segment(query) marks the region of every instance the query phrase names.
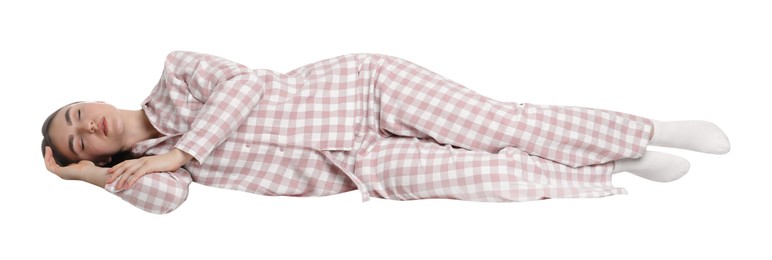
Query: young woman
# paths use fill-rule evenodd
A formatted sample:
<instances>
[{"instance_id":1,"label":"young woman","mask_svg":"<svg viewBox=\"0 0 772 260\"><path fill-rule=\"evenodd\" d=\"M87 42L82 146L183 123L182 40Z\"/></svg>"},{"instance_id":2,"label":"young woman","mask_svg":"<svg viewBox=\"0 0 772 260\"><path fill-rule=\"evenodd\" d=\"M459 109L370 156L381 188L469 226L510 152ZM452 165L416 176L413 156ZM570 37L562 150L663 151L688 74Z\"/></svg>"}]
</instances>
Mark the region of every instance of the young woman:
<instances>
[{"instance_id":1,"label":"young woman","mask_svg":"<svg viewBox=\"0 0 772 260\"><path fill-rule=\"evenodd\" d=\"M42 148L47 169L64 179L85 181L106 189L137 207L152 213L167 213L177 208L186 198L190 182L266 195L299 196L323 196L359 189L365 201L371 196L399 200L442 198L482 201L518 201L572 197L602 197L626 192L611 185L611 174L626 171L651 180L665 182L677 179L689 170L689 161L670 154L645 151L648 144L717 154L728 153L730 146L727 137L715 124L703 121L662 122L628 114L598 109L505 102L490 99L415 64L395 57L373 54L350 54L312 63L284 74L262 69L253 69L216 56L192 52L176 51L167 56L162 77L138 110L123 110L102 102L78 102L63 106L44 121Z\"/></svg>"}]
</instances>

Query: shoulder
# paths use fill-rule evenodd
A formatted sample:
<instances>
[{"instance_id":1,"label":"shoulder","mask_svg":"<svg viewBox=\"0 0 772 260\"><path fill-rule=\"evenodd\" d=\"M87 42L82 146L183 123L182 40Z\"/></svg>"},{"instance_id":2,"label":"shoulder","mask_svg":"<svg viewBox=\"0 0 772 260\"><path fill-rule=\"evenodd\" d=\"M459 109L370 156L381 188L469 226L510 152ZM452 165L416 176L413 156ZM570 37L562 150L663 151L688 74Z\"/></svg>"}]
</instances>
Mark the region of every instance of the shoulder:
<instances>
[{"instance_id":1,"label":"shoulder","mask_svg":"<svg viewBox=\"0 0 772 260\"><path fill-rule=\"evenodd\" d=\"M189 61L193 59L198 58L202 56L205 56L205 54L196 52L179 50L175 50L167 54L165 60L166 63L177 63Z\"/></svg>"}]
</instances>

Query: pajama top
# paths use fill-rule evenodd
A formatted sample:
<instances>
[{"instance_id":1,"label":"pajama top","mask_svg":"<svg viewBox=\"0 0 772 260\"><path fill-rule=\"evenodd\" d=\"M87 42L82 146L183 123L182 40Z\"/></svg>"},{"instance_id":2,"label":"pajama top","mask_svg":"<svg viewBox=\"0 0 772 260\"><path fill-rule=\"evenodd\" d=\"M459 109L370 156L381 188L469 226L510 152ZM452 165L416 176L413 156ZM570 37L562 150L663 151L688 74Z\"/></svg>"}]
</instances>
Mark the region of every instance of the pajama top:
<instances>
[{"instance_id":1,"label":"pajama top","mask_svg":"<svg viewBox=\"0 0 772 260\"><path fill-rule=\"evenodd\" d=\"M127 190L115 190L115 181L104 188L137 207L151 213L168 213L184 203L190 182L216 187L266 195L297 196L322 196L359 189L365 201L371 196L393 199L450 198L486 201L516 201L555 197L597 197L625 193L610 185L611 160L639 156L644 152L651 123L647 119L621 113L592 109L535 105L494 101L407 61L383 55L351 54L315 62L286 73L248 67L216 56L192 52L176 51L167 55L161 79L141 106L152 125L165 136L136 143L131 151L138 155L161 154L177 148L193 156L191 161L176 171L146 174Z\"/></svg>"},{"instance_id":2,"label":"pajama top","mask_svg":"<svg viewBox=\"0 0 772 260\"><path fill-rule=\"evenodd\" d=\"M303 196L321 196L357 189L352 181L321 153L326 150L350 150L354 142L353 128L358 116L356 91L354 87L357 63L353 55L343 56L297 69L289 73L283 74L261 69L250 69L245 66L216 56L192 52L176 51L167 55L161 79L151 93L142 103L142 108L151 123L164 137L142 141L132 147L132 152L139 155L162 154L176 147L194 157L191 161L176 171L150 174L144 176L128 190L116 191L112 183L105 188L141 209L155 213L165 213L177 208L187 197L188 185L193 181L204 185L268 195Z\"/></svg>"}]
</instances>

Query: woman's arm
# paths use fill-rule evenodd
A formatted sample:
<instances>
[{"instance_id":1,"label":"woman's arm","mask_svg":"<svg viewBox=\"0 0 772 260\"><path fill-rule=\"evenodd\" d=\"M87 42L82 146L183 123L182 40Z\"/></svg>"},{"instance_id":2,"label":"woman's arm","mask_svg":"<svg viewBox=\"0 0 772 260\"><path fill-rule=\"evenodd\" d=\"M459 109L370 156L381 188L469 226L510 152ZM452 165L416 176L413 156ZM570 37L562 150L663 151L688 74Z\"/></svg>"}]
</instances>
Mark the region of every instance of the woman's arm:
<instances>
[{"instance_id":1,"label":"woman's arm","mask_svg":"<svg viewBox=\"0 0 772 260\"><path fill-rule=\"evenodd\" d=\"M151 213L160 214L168 213L178 208L187 198L189 186L192 181L190 174L185 170L181 168L171 172L160 172L143 176L136 181L136 184L124 189L116 189L117 181L103 186L107 190L138 208Z\"/></svg>"},{"instance_id":2,"label":"woman's arm","mask_svg":"<svg viewBox=\"0 0 772 260\"><path fill-rule=\"evenodd\" d=\"M176 148L169 152L162 154L142 157L137 159L127 160L120 163L108 169L109 177L107 180L108 185L118 179L115 189L124 189L133 186L138 179L148 173L168 171L175 171L191 160L192 156Z\"/></svg>"},{"instance_id":3,"label":"woman's arm","mask_svg":"<svg viewBox=\"0 0 772 260\"><path fill-rule=\"evenodd\" d=\"M136 184L130 187L122 189L116 188L117 181L107 184L107 180L109 176L107 168L98 167L89 161L83 161L63 167L59 166L53 158L50 148L46 147L46 154L44 158L46 167L49 171L66 180L80 180L90 183L106 190L120 197L124 200L139 208L151 213L162 214L170 212L176 209L186 200L189 186L192 181L190 174L183 169L179 169L173 172L161 172L157 174L146 175L138 179Z\"/></svg>"},{"instance_id":4,"label":"woman's arm","mask_svg":"<svg viewBox=\"0 0 772 260\"><path fill-rule=\"evenodd\" d=\"M85 160L63 167L57 164L53 158L51 147L46 147L46 151L44 159L47 170L55 174L59 177L65 180L80 180L94 185L100 187L104 187L109 176L108 171L109 168L104 168L96 166L93 162Z\"/></svg>"},{"instance_id":5,"label":"woman's arm","mask_svg":"<svg viewBox=\"0 0 772 260\"><path fill-rule=\"evenodd\" d=\"M164 82L170 90L175 102L190 102L186 97L191 96L201 103L201 107L197 111L188 131L181 137L175 147L189 154L199 162L204 161L211 151L231 135L242 123L259 101L264 90L265 80L258 76L245 66L216 56L194 52L176 51L168 55L165 63L164 74Z\"/></svg>"},{"instance_id":6,"label":"woman's arm","mask_svg":"<svg viewBox=\"0 0 772 260\"><path fill-rule=\"evenodd\" d=\"M153 172L174 171L194 158L200 163L210 154L212 150L230 136L242 123L256 105L263 92L264 82L246 66L212 55L192 52L176 51L168 55L165 62L163 75L160 84L164 84L165 93L183 114L188 113L194 116L189 128L176 143L174 149L168 153L145 157L135 160L127 160L115 166L110 170L111 176L107 183L112 183L120 174L130 178L120 178L116 187L120 189L133 185L140 177Z\"/></svg>"}]
</instances>

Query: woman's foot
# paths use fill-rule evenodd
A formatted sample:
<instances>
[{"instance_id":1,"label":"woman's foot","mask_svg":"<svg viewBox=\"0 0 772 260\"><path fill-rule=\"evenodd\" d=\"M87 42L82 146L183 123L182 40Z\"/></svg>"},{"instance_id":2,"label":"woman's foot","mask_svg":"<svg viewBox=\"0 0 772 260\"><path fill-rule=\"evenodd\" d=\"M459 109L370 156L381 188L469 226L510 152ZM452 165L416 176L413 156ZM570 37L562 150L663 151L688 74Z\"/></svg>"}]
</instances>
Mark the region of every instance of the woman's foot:
<instances>
[{"instance_id":1,"label":"woman's foot","mask_svg":"<svg viewBox=\"0 0 772 260\"><path fill-rule=\"evenodd\" d=\"M653 136L649 143L650 145L691 150L705 153L716 154L724 154L729 152L730 148L729 140L722 130L716 124L706 121L671 121L665 122L652 120L654 125Z\"/></svg>"},{"instance_id":2,"label":"woman's foot","mask_svg":"<svg viewBox=\"0 0 772 260\"><path fill-rule=\"evenodd\" d=\"M615 161L613 173L624 172L629 172L643 178L654 181L661 182L669 182L680 178L687 173L690 167L689 161L683 158L670 154L652 151L646 151L643 156L636 158L626 158Z\"/></svg>"}]
</instances>

